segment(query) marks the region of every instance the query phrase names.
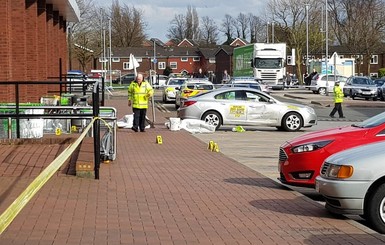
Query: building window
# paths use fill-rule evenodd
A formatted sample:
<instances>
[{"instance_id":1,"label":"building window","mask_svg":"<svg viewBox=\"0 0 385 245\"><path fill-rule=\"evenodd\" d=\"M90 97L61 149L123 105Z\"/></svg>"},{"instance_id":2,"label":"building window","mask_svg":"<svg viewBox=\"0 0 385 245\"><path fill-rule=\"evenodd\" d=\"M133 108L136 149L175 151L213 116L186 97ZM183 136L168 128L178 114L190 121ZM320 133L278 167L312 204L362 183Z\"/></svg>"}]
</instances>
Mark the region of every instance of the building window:
<instances>
[{"instance_id":1,"label":"building window","mask_svg":"<svg viewBox=\"0 0 385 245\"><path fill-rule=\"evenodd\" d=\"M177 69L177 62L170 62L170 68L173 69Z\"/></svg>"},{"instance_id":2,"label":"building window","mask_svg":"<svg viewBox=\"0 0 385 245\"><path fill-rule=\"evenodd\" d=\"M188 57L181 57L181 61L184 62L188 62Z\"/></svg>"},{"instance_id":3,"label":"building window","mask_svg":"<svg viewBox=\"0 0 385 245\"><path fill-rule=\"evenodd\" d=\"M363 64L363 55L352 55L351 58L354 58L356 63L359 64L357 63Z\"/></svg>"},{"instance_id":4,"label":"building window","mask_svg":"<svg viewBox=\"0 0 385 245\"><path fill-rule=\"evenodd\" d=\"M166 67L166 63L164 62L158 62L158 69L164 70Z\"/></svg>"},{"instance_id":5,"label":"building window","mask_svg":"<svg viewBox=\"0 0 385 245\"><path fill-rule=\"evenodd\" d=\"M292 56L287 56L287 65L292 65Z\"/></svg>"},{"instance_id":6,"label":"building window","mask_svg":"<svg viewBox=\"0 0 385 245\"><path fill-rule=\"evenodd\" d=\"M129 62L123 62L123 70L128 70L129 68Z\"/></svg>"},{"instance_id":7,"label":"building window","mask_svg":"<svg viewBox=\"0 0 385 245\"><path fill-rule=\"evenodd\" d=\"M137 61L138 62L142 62L142 57L135 57Z\"/></svg>"},{"instance_id":8,"label":"building window","mask_svg":"<svg viewBox=\"0 0 385 245\"><path fill-rule=\"evenodd\" d=\"M118 57L119 58L114 57L113 59L112 57L112 62L120 62L120 58Z\"/></svg>"},{"instance_id":9,"label":"building window","mask_svg":"<svg viewBox=\"0 0 385 245\"><path fill-rule=\"evenodd\" d=\"M378 64L378 55L372 55L371 58L370 64Z\"/></svg>"},{"instance_id":10,"label":"building window","mask_svg":"<svg viewBox=\"0 0 385 245\"><path fill-rule=\"evenodd\" d=\"M215 64L216 62L215 57L211 57L213 58L209 58L209 63Z\"/></svg>"},{"instance_id":11,"label":"building window","mask_svg":"<svg viewBox=\"0 0 385 245\"><path fill-rule=\"evenodd\" d=\"M370 77L374 78L378 78L378 73L370 73Z\"/></svg>"},{"instance_id":12,"label":"building window","mask_svg":"<svg viewBox=\"0 0 385 245\"><path fill-rule=\"evenodd\" d=\"M341 59L344 59L344 55L339 55L340 60Z\"/></svg>"},{"instance_id":13,"label":"building window","mask_svg":"<svg viewBox=\"0 0 385 245\"><path fill-rule=\"evenodd\" d=\"M199 62L200 61L200 57L193 57L193 61L195 62Z\"/></svg>"}]
</instances>

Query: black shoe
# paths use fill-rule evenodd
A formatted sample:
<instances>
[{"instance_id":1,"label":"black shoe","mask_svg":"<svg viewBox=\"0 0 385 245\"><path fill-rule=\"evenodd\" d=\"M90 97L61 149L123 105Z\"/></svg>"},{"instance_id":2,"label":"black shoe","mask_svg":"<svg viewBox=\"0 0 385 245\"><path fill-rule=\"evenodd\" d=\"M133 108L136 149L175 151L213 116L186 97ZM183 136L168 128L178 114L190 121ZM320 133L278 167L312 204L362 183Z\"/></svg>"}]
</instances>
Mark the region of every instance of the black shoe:
<instances>
[{"instance_id":1,"label":"black shoe","mask_svg":"<svg viewBox=\"0 0 385 245\"><path fill-rule=\"evenodd\" d=\"M338 118L345 118L345 116L341 116Z\"/></svg>"},{"instance_id":2,"label":"black shoe","mask_svg":"<svg viewBox=\"0 0 385 245\"><path fill-rule=\"evenodd\" d=\"M334 116L332 115L328 115L332 118L334 118Z\"/></svg>"},{"instance_id":3,"label":"black shoe","mask_svg":"<svg viewBox=\"0 0 385 245\"><path fill-rule=\"evenodd\" d=\"M138 132L138 129L137 129L133 127L130 129L136 132Z\"/></svg>"}]
</instances>

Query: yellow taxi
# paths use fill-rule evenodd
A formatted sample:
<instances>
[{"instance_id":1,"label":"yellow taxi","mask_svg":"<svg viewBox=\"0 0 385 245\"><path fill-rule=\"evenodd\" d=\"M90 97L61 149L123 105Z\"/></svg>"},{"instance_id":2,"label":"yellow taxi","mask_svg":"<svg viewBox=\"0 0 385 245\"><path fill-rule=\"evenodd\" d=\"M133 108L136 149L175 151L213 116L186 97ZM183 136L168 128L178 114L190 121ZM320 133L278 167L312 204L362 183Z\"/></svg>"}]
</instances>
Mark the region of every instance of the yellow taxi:
<instances>
[{"instance_id":1,"label":"yellow taxi","mask_svg":"<svg viewBox=\"0 0 385 245\"><path fill-rule=\"evenodd\" d=\"M175 108L178 109L184 100L197 95L201 93L209 91L214 89L215 87L212 82L206 79L187 79L180 87L176 88L175 103Z\"/></svg>"}]
</instances>

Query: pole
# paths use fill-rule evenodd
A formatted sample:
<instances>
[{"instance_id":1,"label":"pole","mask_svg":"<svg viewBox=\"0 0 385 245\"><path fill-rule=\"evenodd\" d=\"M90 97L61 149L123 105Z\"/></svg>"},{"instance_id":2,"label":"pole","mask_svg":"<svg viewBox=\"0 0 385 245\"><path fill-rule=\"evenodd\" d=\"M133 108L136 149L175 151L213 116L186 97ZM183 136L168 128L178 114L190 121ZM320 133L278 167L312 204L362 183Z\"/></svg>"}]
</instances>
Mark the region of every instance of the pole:
<instances>
[{"instance_id":1,"label":"pole","mask_svg":"<svg viewBox=\"0 0 385 245\"><path fill-rule=\"evenodd\" d=\"M266 31L266 43L269 43L269 31L268 33L269 22L267 22Z\"/></svg>"},{"instance_id":2,"label":"pole","mask_svg":"<svg viewBox=\"0 0 385 245\"><path fill-rule=\"evenodd\" d=\"M272 43L274 43L274 20L272 23Z\"/></svg>"},{"instance_id":3,"label":"pole","mask_svg":"<svg viewBox=\"0 0 385 245\"><path fill-rule=\"evenodd\" d=\"M325 0L325 49L326 53L325 57L326 77L326 96L329 96L329 90L328 73L328 5L327 7L328 0Z\"/></svg>"},{"instance_id":4,"label":"pole","mask_svg":"<svg viewBox=\"0 0 385 245\"><path fill-rule=\"evenodd\" d=\"M309 4L305 4L306 12L306 71L309 75L309 18L308 16Z\"/></svg>"},{"instance_id":5,"label":"pole","mask_svg":"<svg viewBox=\"0 0 385 245\"><path fill-rule=\"evenodd\" d=\"M153 59L153 65L154 71L155 71L156 71L156 45L155 38L154 41L154 46L153 50L154 48ZM154 97L153 95L151 99L152 105L152 110L153 122L153 126L155 122L155 104ZM150 73L150 77L152 80L152 85L154 84L154 80L152 75L151 74L151 70ZM155 72L154 72L154 73L156 77L156 72Z\"/></svg>"},{"instance_id":6,"label":"pole","mask_svg":"<svg viewBox=\"0 0 385 245\"><path fill-rule=\"evenodd\" d=\"M110 87L112 87L112 46L111 48L112 44L112 40L111 25L111 18L109 18L109 69L110 67L109 75Z\"/></svg>"}]
</instances>

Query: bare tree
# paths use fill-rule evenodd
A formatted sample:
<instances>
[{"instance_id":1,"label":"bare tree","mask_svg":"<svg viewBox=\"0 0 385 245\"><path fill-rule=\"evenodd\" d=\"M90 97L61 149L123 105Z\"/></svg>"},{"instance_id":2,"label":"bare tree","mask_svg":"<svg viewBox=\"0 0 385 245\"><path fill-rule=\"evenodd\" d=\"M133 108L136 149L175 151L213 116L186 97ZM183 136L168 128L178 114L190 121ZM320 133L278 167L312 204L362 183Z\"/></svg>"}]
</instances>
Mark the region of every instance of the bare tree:
<instances>
[{"instance_id":1,"label":"bare tree","mask_svg":"<svg viewBox=\"0 0 385 245\"><path fill-rule=\"evenodd\" d=\"M97 27L98 23L95 20L93 15L94 13L94 4L93 0L77 0L80 12L80 22L73 22L69 23L68 27L69 31L69 69L72 69L72 60L73 58L77 59L83 71L87 70L86 66L91 62L94 57L99 55L101 50L98 46L98 40L97 35L94 31Z\"/></svg>"},{"instance_id":2,"label":"bare tree","mask_svg":"<svg viewBox=\"0 0 385 245\"><path fill-rule=\"evenodd\" d=\"M206 44L216 44L216 43L218 39L218 28L214 20L207 16L203 16L205 17L202 17L202 23L200 31L201 35L201 42L202 42Z\"/></svg>"},{"instance_id":3,"label":"bare tree","mask_svg":"<svg viewBox=\"0 0 385 245\"><path fill-rule=\"evenodd\" d=\"M373 54L381 48L383 44L385 21L385 15L383 10L384 2L383 0L329 0L329 9L331 18L330 25L333 32L340 44L346 46L351 53L355 53L364 59L367 65L366 70L366 75L370 75L370 61ZM357 59L357 72L360 73L361 65L360 65L363 60Z\"/></svg>"},{"instance_id":4,"label":"bare tree","mask_svg":"<svg viewBox=\"0 0 385 245\"><path fill-rule=\"evenodd\" d=\"M171 25L169 29L168 28L168 32L167 36L168 38L177 40L179 42L183 40L186 36L186 19L184 15L182 14L177 14L179 15L175 15L174 19L171 21Z\"/></svg>"},{"instance_id":5,"label":"bare tree","mask_svg":"<svg viewBox=\"0 0 385 245\"><path fill-rule=\"evenodd\" d=\"M250 21L249 20L249 16L243 13L239 13L239 14L236 19L236 25L238 37L242 38L246 40L247 37L250 30L249 29L249 25Z\"/></svg>"},{"instance_id":6,"label":"bare tree","mask_svg":"<svg viewBox=\"0 0 385 245\"><path fill-rule=\"evenodd\" d=\"M199 18L197 13L196 8L190 5L187 7L186 20L186 38L194 40L196 40L200 39L199 26Z\"/></svg>"},{"instance_id":7,"label":"bare tree","mask_svg":"<svg viewBox=\"0 0 385 245\"><path fill-rule=\"evenodd\" d=\"M252 15L254 14L249 13L248 16L249 23L250 37L250 42L253 43L257 42L261 42L266 39L266 33L264 29L264 23L259 17Z\"/></svg>"},{"instance_id":8,"label":"bare tree","mask_svg":"<svg viewBox=\"0 0 385 245\"><path fill-rule=\"evenodd\" d=\"M309 48L312 47L311 50L319 50L322 44L322 37L319 32L320 28L321 18L320 11L322 3L316 0L270 0L268 4L268 8L271 17L275 24L275 42L286 42L290 50L294 47L296 54L296 58L295 62L297 65L295 68L298 77L302 77L301 65L303 62L302 57L305 52L306 42L306 17L305 4L309 4L310 7L309 12L310 19L309 24L312 23L309 27Z\"/></svg>"},{"instance_id":9,"label":"bare tree","mask_svg":"<svg viewBox=\"0 0 385 245\"><path fill-rule=\"evenodd\" d=\"M232 42L234 33L234 23L235 21L231 15L227 14L226 14L222 22L220 31L227 37L226 43L229 44Z\"/></svg>"},{"instance_id":10,"label":"bare tree","mask_svg":"<svg viewBox=\"0 0 385 245\"><path fill-rule=\"evenodd\" d=\"M124 4L122 5L119 4L118 0L116 0L112 3L111 10L111 14L112 36L114 37L112 40L112 45L116 47L120 47L141 46L143 42L146 38L145 30L147 26L143 18L143 12L140 10L135 8L134 6L130 7Z\"/></svg>"}]
</instances>

